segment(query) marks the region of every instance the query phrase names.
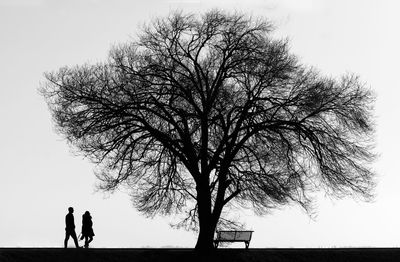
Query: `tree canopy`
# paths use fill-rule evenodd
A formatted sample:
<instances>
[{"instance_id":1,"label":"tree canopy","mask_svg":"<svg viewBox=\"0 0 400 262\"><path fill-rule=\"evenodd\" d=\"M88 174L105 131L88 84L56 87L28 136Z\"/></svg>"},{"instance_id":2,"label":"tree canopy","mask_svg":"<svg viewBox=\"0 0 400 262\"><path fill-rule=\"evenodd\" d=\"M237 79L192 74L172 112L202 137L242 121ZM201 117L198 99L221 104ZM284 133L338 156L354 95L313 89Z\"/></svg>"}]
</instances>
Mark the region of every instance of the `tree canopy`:
<instances>
[{"instance_id":1,"label":"tree canopy","mask_svg":"<svg viewBox=\"0 0 400 262\"><path fill-rule=\"evenodd\" d=\"M374 95L357 76L350 74L335 78L325 76L314 69L303 65L289 51L288 41L272 38L273 25L265 19L255 19L243 14L213 10L200 15L175 12L166 17L157 19L145 26L135 40L112 48L106 62L63 68L45 75L47 80L40 89L49 106L58 132L64 136L74 148L97 164L96 174L101 182L101 189L111 191L122 185L129 186L134 206L146 215L181 213L187 214L180 225L199 230L198 248L209 248L212 244L213 233L218 225L229 226L229 213L226 218L223 212L225 206L251 208L261 215L276 207L296 202L308 211L313 191L322 190L335 197L354 196L370 199L374 185L374 174L368 166L375 156L372 152L374 127L372 114Z\"/></svg>"}]
</instances>

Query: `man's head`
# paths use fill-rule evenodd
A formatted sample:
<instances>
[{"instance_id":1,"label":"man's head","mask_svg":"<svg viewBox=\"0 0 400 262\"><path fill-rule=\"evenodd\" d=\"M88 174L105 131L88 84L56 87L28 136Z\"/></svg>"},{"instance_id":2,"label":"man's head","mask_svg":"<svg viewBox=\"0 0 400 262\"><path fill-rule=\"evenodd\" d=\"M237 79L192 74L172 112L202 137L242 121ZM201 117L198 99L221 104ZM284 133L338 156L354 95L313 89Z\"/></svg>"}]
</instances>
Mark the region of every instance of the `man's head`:
<instances>
[{"instance_id":1,"label":"man's head","mask_svg":"<svg viewBox=\"0 0 400 262\"><path fill-rule=\"evenodd\" d=\"M68 209L69 213L73 213L74 211L73 207L69 207Z\"/></svg>"}]
</instances>

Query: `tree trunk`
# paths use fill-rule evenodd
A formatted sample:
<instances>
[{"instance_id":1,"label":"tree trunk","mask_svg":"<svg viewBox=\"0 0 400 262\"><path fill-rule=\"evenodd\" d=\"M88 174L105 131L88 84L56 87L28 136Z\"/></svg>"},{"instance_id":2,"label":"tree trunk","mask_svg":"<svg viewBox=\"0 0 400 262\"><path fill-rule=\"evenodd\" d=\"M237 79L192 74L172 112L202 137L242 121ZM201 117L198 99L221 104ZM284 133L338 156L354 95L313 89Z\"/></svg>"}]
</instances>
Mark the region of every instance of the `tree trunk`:
<instances>
[{"instance_id":1,"label":"tree trunk","mask_svg":"<svg viewBox=\"0 0 400 262\"><path fill-rule=\"evenodd\" d=\"M197 185L198 216L199 222L199 232L198 239L196 244L195 249L199 251L209 251L214 248L213 241L214 233L216 225L215 219L213 219L211 207L211 196L209 190L208 179L205 179L202 184Z\"/></svg>"},{"instance_id":2,"label":"tree trunk","mask_svg":"<svg viewBox=\"0 0 400 262\"><path fill-rule=\"evenodd\" d=\"M204 222L200 223L200 228L198 237L197 242L195 248L196 250L204 252L208 252L214 249L213 239L214 237L215 226L213 222L211 221L202 221Z\"/></svg>"}]
</instances>

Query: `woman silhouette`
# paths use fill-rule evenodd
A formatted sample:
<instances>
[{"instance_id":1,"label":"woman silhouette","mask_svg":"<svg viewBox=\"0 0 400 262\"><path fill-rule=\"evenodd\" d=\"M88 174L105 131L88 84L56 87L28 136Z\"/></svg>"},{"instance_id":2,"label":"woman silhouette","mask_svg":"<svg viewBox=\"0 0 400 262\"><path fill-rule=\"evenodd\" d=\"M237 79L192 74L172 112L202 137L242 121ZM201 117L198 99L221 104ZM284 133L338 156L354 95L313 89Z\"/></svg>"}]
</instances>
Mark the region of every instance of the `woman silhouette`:
<instances>
[{"instance_id":1,"label":"woman silhouette","mask_svg":"<svg viewBox=\"0 0 400 262\"><path fill-rule=\"evenodd\" d=\"M89 247L89 243L93 240L93 236L95 235L92 227L93 226L92 219L91 215L90 215L89 211L86 211L82 216L82 238L86 239L85 240L85 243L84 247L87 248Z\"/></svg>"}]
</instances>

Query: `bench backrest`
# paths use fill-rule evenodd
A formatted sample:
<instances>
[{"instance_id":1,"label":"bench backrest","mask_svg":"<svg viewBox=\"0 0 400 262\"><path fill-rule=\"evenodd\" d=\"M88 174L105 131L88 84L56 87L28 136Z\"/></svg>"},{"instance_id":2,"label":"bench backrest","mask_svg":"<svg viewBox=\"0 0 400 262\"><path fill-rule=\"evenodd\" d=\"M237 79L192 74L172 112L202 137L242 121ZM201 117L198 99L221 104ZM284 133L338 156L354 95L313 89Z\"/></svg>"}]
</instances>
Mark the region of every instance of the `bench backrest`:
<instances>
[{"instance_id":1,"label":"bench backrest","mask_svg":"<svg viewBox=\"0 0 400 262\"><path fill-rule=\"evenodd\" d=\"M220 240L225 241L223 240L230 241L249 241L251 240L252 232L254 231L217 231L217 239Z\"/></svg>"}]
</instances>

